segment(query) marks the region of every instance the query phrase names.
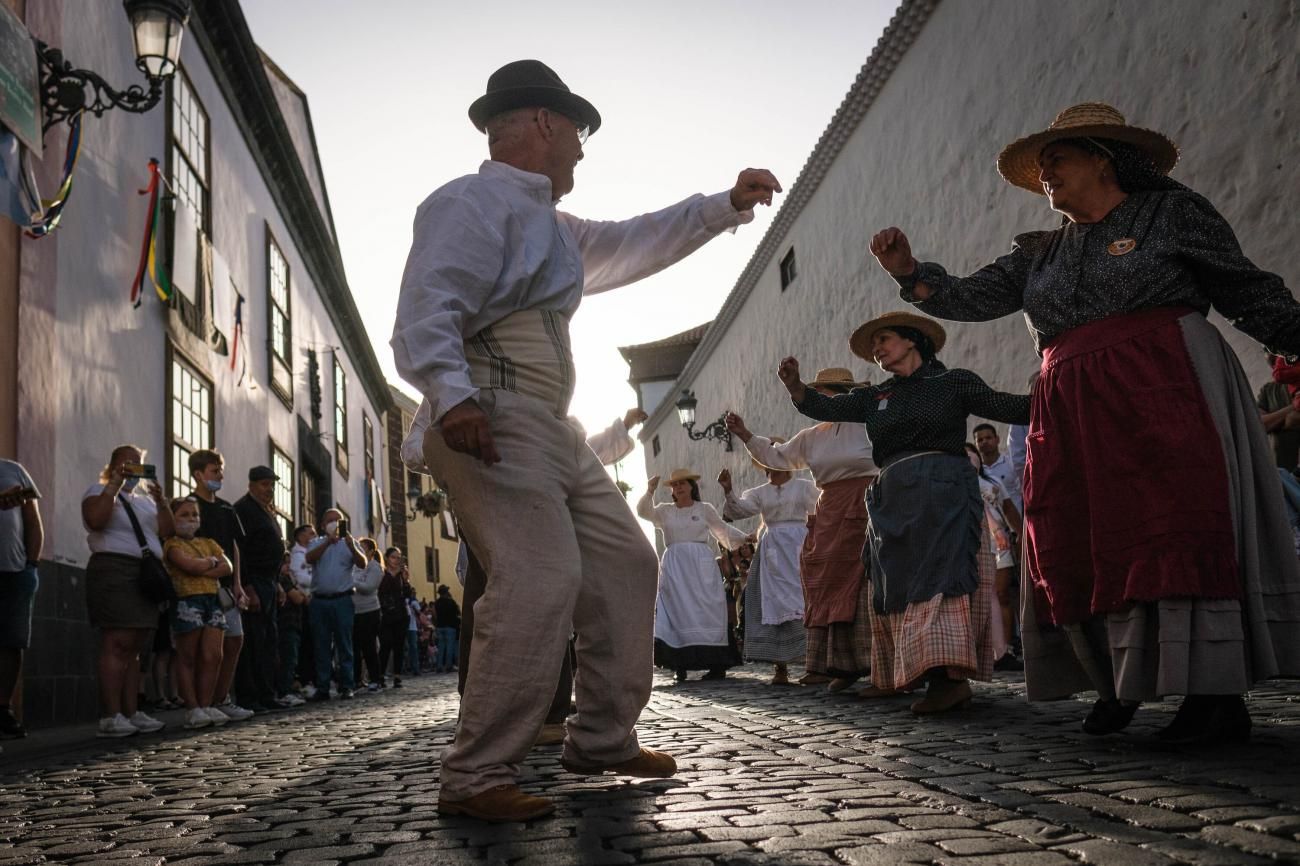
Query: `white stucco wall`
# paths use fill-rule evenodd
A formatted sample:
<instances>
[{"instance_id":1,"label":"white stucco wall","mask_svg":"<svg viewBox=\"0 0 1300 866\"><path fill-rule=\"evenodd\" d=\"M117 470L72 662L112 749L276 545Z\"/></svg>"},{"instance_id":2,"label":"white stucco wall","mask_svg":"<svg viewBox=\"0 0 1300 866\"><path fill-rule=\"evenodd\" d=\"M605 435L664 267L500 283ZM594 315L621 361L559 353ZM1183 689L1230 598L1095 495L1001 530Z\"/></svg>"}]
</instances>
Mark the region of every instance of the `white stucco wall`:
<instances>
[{"instance_id":1,"label":"white stucco wall","mask_svg":"<svg viewBox=\"0 0 1300 866\"><path fill-rule=\"evenodd\" d=\"M165 160L169 145L164 104L143 116L114 111L85 121L83 146L73 194L61 229L37 251L23 253L27 280L54 280L52 310L37 323L49 331L48 343L23 342L20 353L49 353L46 379L29 383L20 424L20 459L30 467L47 497L43 505L47 531L45 558L83 565L87 555L79 508L82 492L94 481L114 445L131 442L146 448L162 473L167 451L167 311L150 292L137 310L127 300L136 265L147 199L135 193L146 182L149 157ZM193 361L214 381L215 412L214 445L227 457L224 496L234 501L245 492L247 472L252 465L269 464L272 440L300 466L296 414L311 420L305 348L317 348L323 392L321 430L333 433L332 347L342 346L298 250L192 35L186 34L181 61L209 116L212 240L245 297L243 345L249 371L241 387L227 366L228 358L204 349ZM137 81L129 28L119 4L78 4L65 10L61 32L65 54L77 65L93 68L120 86ZM294 407L288 410L269 388L265 233L269 226L289 264L292 288ZM333 495L364 528L363 412L372 420L377 473L386 463L382 418L363 388L350 357L340 353L348 384L350 471L347 478L333 468Z\"/></svg>"},{"instance_id":2,"label":"white stucco wall","mask_svg":"<svg viewBox=\"0 0 1300 866\"><path fill-rule=\"evenodd\" d=\"M1118 0L1084 3L1027 3L1020 0L946 0L941 2L861 122L698 376L680 385L695 390L701 423L734 408L756 432L789 436L809 422L793 410L773 371L783 355L796 354L809 380L819 366L850 366L856 375L878 381L885 376L848 352L847 337L858 324L883 311L906 308L866 247L871 233L894 224L905 229L918 258L939 261L955 273L968 273L1008 250L1013 235L1058 223L1043 199L1004 184L993 167L1000 148L1013 139L1046 126L1061 109L1084 100L1110 101L1134 123L1164 131L1182 146L1182 160L1173 176L1210 198L1233 225L1245 251L1258 265L1281 274L1293 291L1300 286L1300 260L1293 204L1300 189L1295 158L1300 138L1300 2L1190 0L1176 4ZM945 363L975 370L998 388L1020 391L1037 363L1023 320L1019 315L984 324L949 323ZM704 497L716 503L722 498L713 477L726 466L744 487L763 481L738 442L732 455L715 443L690 442L670 412L644 431L644 442L658 433L662 449L657 459L646 449L648 476L691 465L705 476ZM1216 316L1255 385L1268 378L1260 347ZM778 262L793 243L800 275L784 293L780 288Z\"/></svg>"}]
</instances>

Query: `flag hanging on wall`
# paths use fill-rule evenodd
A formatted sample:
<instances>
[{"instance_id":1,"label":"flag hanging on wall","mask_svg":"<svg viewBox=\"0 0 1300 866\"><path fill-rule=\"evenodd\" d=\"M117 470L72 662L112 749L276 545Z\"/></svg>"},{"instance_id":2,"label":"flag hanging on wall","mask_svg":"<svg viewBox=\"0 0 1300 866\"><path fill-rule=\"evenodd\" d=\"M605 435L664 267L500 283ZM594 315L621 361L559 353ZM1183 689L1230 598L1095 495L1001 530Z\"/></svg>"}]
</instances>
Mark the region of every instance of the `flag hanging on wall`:
<instances>
[{"instance_id":1,"label":"flag hanging on wall","mask_svg":"<svg viewBox=\"0 0 1300 866\"><path fill-rule=\"evenodd\" d=\"M141 303L145 276L148 275L160 300L166 302L171 300L173 289L162 261L158 244L163 232L161 185L158 159L149 159L150 180L147 187L137 192L141 195L150 195L148 213L138 266L131 290L131 303L137 308Z\"/></svg>"},{"instance_id":2,"label":"flag hanging on wall","mask_svg":"<svg viewBox=\"0 0 1300 866\"><path fill-rule=\"evenodd\" d=\"M81 141L83 112L78 112L71 120L61 182L55 195L51 198L41 200L41 211L33 216L32 221L25 228L25 233L28 237L38 239L44 237L58 227L63 210L70 197Z\"/></svg>"},{"instance_id":3,"label":"flag hanging on wall","mask_svg":"<svg viewBox=\"0 0 1300 866\"><path fill-rule=\"evenodd\" d=\"M243 296L236 291L236 299L234 317L234 323L232 331L230 370L235 370L239 347L241 342L243 328L242 323L242 312L244 301Z\"/></svg>"}]
</instances>

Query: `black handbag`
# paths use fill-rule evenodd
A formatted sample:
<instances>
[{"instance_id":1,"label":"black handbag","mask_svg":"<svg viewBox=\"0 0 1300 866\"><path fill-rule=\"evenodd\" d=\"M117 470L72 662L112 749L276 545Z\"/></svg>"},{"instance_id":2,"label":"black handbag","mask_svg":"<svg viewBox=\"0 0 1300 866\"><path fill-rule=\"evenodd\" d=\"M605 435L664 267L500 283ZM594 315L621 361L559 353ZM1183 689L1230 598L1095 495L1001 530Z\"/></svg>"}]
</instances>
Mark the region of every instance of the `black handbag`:
<instances>
[{"instance_id":1,"label":"black handbag","mask_svg":"<svg viewBox=\"0 0 1300 866\"><path fill-rule=\"evenodd\" d=\"M126 497L119 493L118 498L123 506L130 521L141 549L140 574L140 590L151 601L160 603L175 601L177 597L172 581L163 564L153 553L148 545L140 524Z\"/></svg>"}]
</instances>

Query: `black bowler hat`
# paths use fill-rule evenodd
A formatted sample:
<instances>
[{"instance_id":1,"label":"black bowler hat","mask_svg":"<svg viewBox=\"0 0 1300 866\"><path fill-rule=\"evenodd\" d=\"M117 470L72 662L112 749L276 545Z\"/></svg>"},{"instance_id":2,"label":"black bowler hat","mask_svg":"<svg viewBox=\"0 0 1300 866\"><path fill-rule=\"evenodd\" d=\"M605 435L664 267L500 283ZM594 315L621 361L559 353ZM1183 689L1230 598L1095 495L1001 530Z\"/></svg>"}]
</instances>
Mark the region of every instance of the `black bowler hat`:
<instances>
[{"instance_id":1,"label":"black bowler hat","mask_svg":"<svg viewBox=\"0 0 1300 866\"><path fill-rule=\"evenodd\" d=\"M248 480L252 482L264 480L278 480L279 476L275 474L271 468L264 466L255 466L249 470L248 476Z\"/></svg>"},{"instance_id":2,"label":"black bowler hat","mask_svg":"<svg viewBox=\"0 0 1300 866\"><path fill-rule=\"evenodd\" d=\"M552 110L587 128L589 134L596 132L601 123L600 114L590 102L572 92L553 70L542 62L530 59L511 62L495 71L489 78L485 95L474 101L468 112L473 125L481 132L485 131L485 125L493 117L513 109L536 106Z\"/></svg>"}]
</instances>

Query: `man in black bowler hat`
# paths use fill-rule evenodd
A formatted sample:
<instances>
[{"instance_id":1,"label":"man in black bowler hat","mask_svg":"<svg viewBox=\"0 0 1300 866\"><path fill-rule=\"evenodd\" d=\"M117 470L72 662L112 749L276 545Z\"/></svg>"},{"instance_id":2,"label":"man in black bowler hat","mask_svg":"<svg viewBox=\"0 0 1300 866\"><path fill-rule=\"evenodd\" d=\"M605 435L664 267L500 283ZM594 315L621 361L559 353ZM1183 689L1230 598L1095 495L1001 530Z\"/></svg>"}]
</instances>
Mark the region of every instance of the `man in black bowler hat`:
<instances>
[{"instance_id":1,"label":"man in black bowler hat","mask_svg":"<svg viewBox=\"0 0 1300 866\"><path fill-rule=\"evenodd\" d=\"M635 517L567 412L575 378L567 324L583 296L632 283L676 262L719 234L751 221L753 206L770 203L780 184L766 169L744 169L731 189L712 196L695 195L661 210L623 221L585 221L556 209L556 202L571 191L587 137L601 128L600 112L537 59L505 64L489 77L486 92L469 107L470 121L486 135L490 157L479 169L436 190L418 209L391 342L398 372L421 391L433 422L423 438L425 462L449 499L462 531L487 571L486 591L475 607L474 664L469 671L455 740L442 759L439 811L497 821L525 821L551 812L551 801L524 793L517 785L518 766L534 743L546 715L569 634L577 633L576 713L568 718L561 762L570 773L667 777L677 769L671 755L640 748L634 726L650 695L657 561Z\"/></svg>"}]
</instances>

